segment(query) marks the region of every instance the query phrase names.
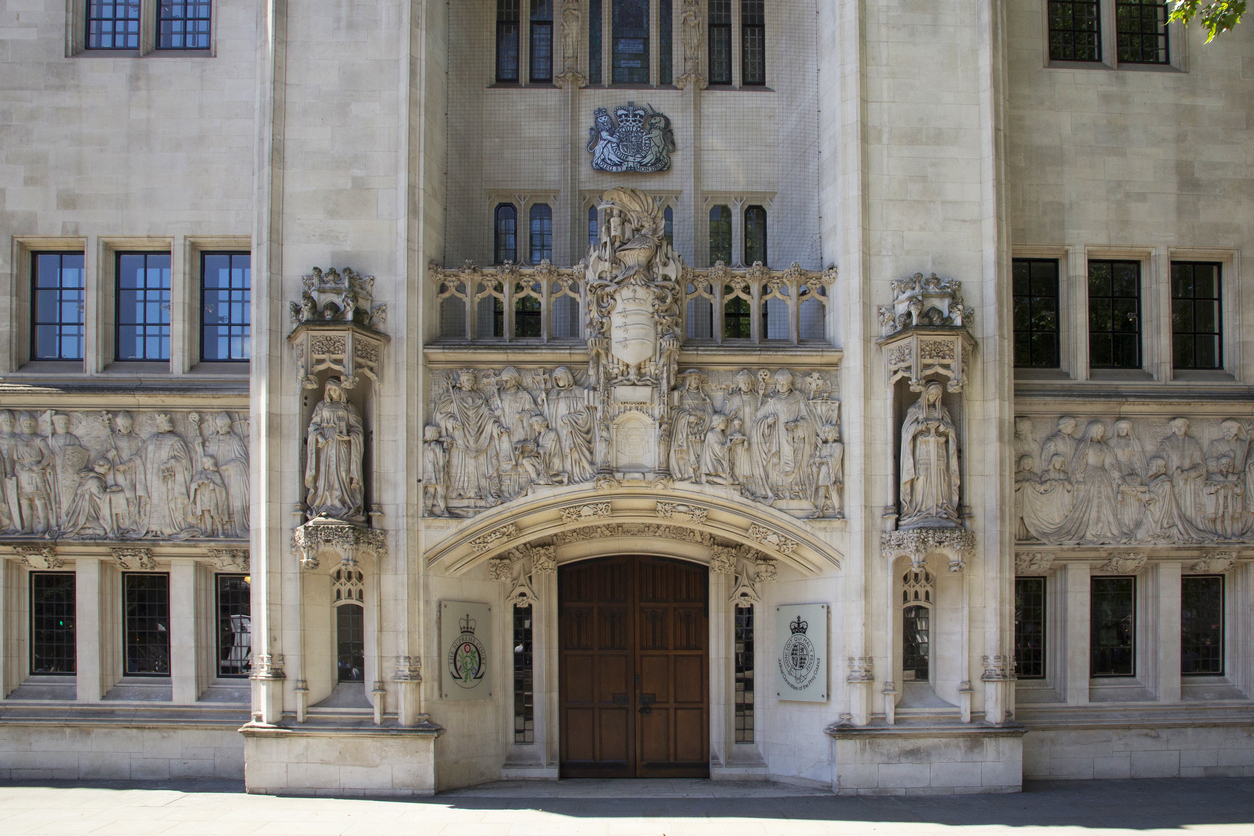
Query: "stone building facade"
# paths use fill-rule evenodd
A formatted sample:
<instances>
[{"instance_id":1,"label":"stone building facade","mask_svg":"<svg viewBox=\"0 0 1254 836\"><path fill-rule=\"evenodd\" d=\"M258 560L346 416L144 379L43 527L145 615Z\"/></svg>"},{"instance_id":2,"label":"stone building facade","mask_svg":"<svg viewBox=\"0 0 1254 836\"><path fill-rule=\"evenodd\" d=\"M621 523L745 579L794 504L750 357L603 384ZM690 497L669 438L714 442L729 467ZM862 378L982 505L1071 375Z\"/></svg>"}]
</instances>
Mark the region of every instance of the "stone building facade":
<instances>
[{"instance_id":1,"label":"stone building facade","mask_svg":"<svg viewBox=\"0 0 1254 836\"><path fill-rule=\"evenodd\" d=\"M649 776L771 777L851 793L1016 791L1025 779L1252 774L1254 378L1241 256L1251 248L1254 165L1244 30L1205 46L1199 32L1161 23L1161 5L1072 0L912 4L818 0L394 0L42 3L15 9L1 31L5 141L0 146L0 308L10 335L0 346L0 775L9 778L243 777L251 791L421 794L508 777Z\"/></svg>"}]
</instances>

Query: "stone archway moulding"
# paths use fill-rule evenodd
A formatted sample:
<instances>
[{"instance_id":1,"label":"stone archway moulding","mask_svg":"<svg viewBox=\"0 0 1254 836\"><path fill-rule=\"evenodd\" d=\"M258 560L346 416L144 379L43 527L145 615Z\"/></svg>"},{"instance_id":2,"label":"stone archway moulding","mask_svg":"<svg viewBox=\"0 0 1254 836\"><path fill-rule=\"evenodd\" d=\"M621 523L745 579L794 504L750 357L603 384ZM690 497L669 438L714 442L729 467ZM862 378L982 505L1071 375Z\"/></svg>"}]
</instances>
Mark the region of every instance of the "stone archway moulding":
<instances>
[{"instance_id":1,"label":"stone archway moulding","mask_svg":"<svg viewBox=\"0 0 1254 836\"><path fill-rule=\"evenodd\" d=\"M542 498L521 500L477 516L428 550L427 566L441 565L454 574L461 574L476 565L522 545L585 529L593 536L641 536L691 542L702 535L750 548L813 576L840 567L842 554L783 513L736 498L678 490L622 488L609 492L581 489L547 494Z\"/></svg>"}]
</instances>

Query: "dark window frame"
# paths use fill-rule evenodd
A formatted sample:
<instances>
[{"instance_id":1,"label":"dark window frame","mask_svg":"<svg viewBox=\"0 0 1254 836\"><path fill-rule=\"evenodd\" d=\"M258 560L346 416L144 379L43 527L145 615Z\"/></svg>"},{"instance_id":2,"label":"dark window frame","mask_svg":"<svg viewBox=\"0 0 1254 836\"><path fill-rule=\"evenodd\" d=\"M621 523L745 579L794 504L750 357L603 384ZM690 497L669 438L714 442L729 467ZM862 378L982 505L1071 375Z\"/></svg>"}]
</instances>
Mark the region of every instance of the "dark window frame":
<instances>
[{"instance_id":1,"label":"dark window frame","mask_svg":"<svg viewBox=\"0 0 1254 836\"><path fill-rule=\"evenodd\" d=\"M1090 259L1088 263L1088 306L1089 365L1091 369L1142 369L1144 364L1142 298L1143 292L1142 261L1129 259ZM1129 266L1135 266L1135 296L1115 293L1116 269ZM1094 293L1094 268L1108 268L1110 272L1108 279L1109 289L1107 293ZM1117 348L1119 342L1135 346L1134 360L1130 362L1118 362L1120 352ZM1108 346L1110 362L1094 362L1101 339L1109 340ZM1115 326L1122 318L1135 321L1135 328L1122 330ZM1097 319L1107 314L1111 317L1109 329L1096 327ZM1130 301L1133 310L1130 314L1126 309ZM1133 335L1132 343L1128 343L1124 338Z\"/></svg>"},{"instance_id":2,"label":"dark window frame","mask_svg":"<svg viewBox=\"0 0 1254 836\"><path fill-rule=\"evenodd\" d=\"M85 354L85 312L86 298L85 275L85 253L73 251L38 251L31 253L30 298L30 359L75 362L82 362ZM56 320L40 320L40 290L47 291L52 287L39 287L42 274L40 260L53 257L57 258L57 282L55 286L56 300ZM56 355L38 353L38 341L41 326L55 328ZM65 257L77 257L80 261L79 271L81 286L69 287L61 281L66 272ZM67 291L79 293L79 321L73 322L60 318L68 305L74 304L73 299L66 299ZM76 329L79 346L79 356L66 355L63 351L64 341L68 337L73 338L74 334L67 334L67 329Z\"/></svg>"},{"instance_id":3,"label":"dark window frame","mask_svg":"<svg viewBox=\"0 0 1254 836\"><path fill-rule=\"evenodd\" d=\"M1171 261L1172 343L1172 354L1173 368L1177 370L1222 370L1224 366L1223 336L1223 263L1210 261ZM1203 297L1197 294L1196 273L1198 267L1214 268L1214 296ZM1214 303L1214 331L1200 331L1197 327L1197 306L1199 302ZM1198 344L1199 336L1214 340L1215 356L1213 364L1203 365L1198 362ZM1188 296L1177 295L1177 268L1186 268L1190 270L1189 285L1192 293ZM1181 352L1180 338L1187 335L1191 340L1190 353L1193 360L1185 365L1178 362ZM1187 330L1177 328L1181 305L1179 303L1188 303L1191 328Z\"/></svg>"},{"instance_id":4,"label":"dark window frame","mask_svg":"<svg viewBox=\"0 0 1254 836\"><path fill-rule=\"evenodd\" d=\"M554 239L552 207L545 203L536 203L529 208L528 221L530 263L537 266L544 259L552 261ZM541 226L537 232L537 223Z\"/></svg>"},{"instance_id":5,"label":"dark window frame","mask_svg":"<svg viewBox=\"0 0 1254 836\"><path fill-rule=\"evenodd\" d=\"M673 7L672 0L658 0L658 82L659 86L670 86L673 82L674 63L673 26Z\"/></svg>"},{"instance_id":6,"label":"dark window frame","mask_svg":"<svg viewBox=\"0 0 1254 836\"><path fill-rule=\"evenodd\" d=\"M651 84L651 13L650 0L611 0L611 83L615 85L636 86ZM630 28L619 24L619 10L623 9L625 18L627 4L643 5L643 30ZM620 61L626 61L629 56L639 56L641 67L620 66ZM630 42L641 42L639 51L630 51L624 48ZM620 69L623 75L620 80Z\"/></svg>"},{"instance_id":7,"label":"dark window frame","mask_svg":"<svg viewBox=\"0 0 1254 836\"><path fill-rule=\"evenodd\" d=\"M115 333L114 350L114 360L121 362L169 362L171 353L172 289L172 258L169 251L120 251L115 253L114 292ZM122 294L136 292L136 311L146 310L149 305L157 305L157 309L164 312L164 321L149 322L145 314L136 318L136 322L123 322ZM145 282L142 287L124 288L122 266L124 258L144 257L143 270ZM129 328L136 329L136 344L143 347L140 356L122 356L122 339L124 330ZM147 285L150 270L159 270L163 269L168 278L164 287ZM149 356L147 350L148 340L154 337L164 344L164 356ZM166 258L166 268L149 268L148 263L149 258ZM157 294L155 299L150 299L150 294ZM150 333L150 329L156 329L155 335Z\"/></svg>"},{"instance_id":8,"label":"dark window frame","mask_svg":"<svg viewBox=\"0 0 1254 836\"><path fill-rule=\"evenodd\" d=\"M1226 669L1225 661L1226 651L1226 612L1227 598L1226 579L1224 575L1182 575L1181 600L1181 677L1224 676ZM1185 616L1190 612L1186 607L1188 600L1185 588L1190 582L1199 583L1205 581L1218 584L1217 629L1211 629L1210 634L1218 639L1216 645L1217 653L1209 654L1216 663L1210 670L1185 670L1185 655L1191 647L1205 646L1205 631L1199 630L1194 634L1198 641L1190 642L1188 633L1189 619Z\"/></svg>"},{"instance_id":9,"label":"dark window frame","mask_svg":"<svg viewBox=\"0 0 1254 836\"><path fill-rule=\"evenodd\" d=\"M734 744L754 743L755 697L755 620L754 605L736 606L734 612Z\"/></svg>"},{"instance_id":10,"label":"dark window frame","mask_svg":"<svg viewBox=\"0 0 1254 836\"><path fill-rule=\"evenodd\" d=\"M554 59L554 0L529 0L530 8L528 40L529 44L529 71L528 78L530 83L551 83L553 79Z\"/></svg>"},{"instance_id":11,"label":"dark window frame","mask_svg":"<svg viewBox=\"0 0 1254 836\"><path fill-rule=\"evenodd\" d=\"M765 25L766 21L765 0L741 0L741 54L742 62L741 85L746 87L766 85Z\"/></svg>"},{"instance_id":12,"label":"dark window frame","mask_svg":"<svg viewBox=\"0 0 1254 836\"><path fill-rule=\"evenodd\" d=\"M518 209L513 203L501 202L496 205L493 212L493 264L517 263L517 249ZM506 229L507 224L512 224L512 228Z\"/></svg>"},{"instance_id":13,"label":"dark window frame","mask_svg":"<svg viewBox=\"0 0 1254 836\"><path fill-rule=\"evenodd\" d=\"M768 212L762 205L754 204L745 207L743 212L744 234L743 248L744 252L744 265L751 266L759 261L765 266L769 266L768 243ZM751 214L755 216L760 215L760 221L751 219ZM760 227L760 232L752 230L756 227Z\"/></svg>"},{"instance_id":14,"label":"dark window frame","mask_svg":"<svg viewBox=\"0 0 1254 836\"><path fill-rule=\"evenodd\" d=\"M248 576L244 574L230 574L220 573L215 575L215 603L217 615L216 676L220 678L249 678L251 671L252 646L251 621L251 589ZM247 619L248 651L246 657L239 653L234 639L244 631L236 631L233 620L241 616ZM228 588L237 582L242 585Z\"/></svg>"},{"instance_id":15,"label":"dark window frame","mask_svg":"<svg viewBox=\"0 0 1254 836\"><path fill-rule=\"evenodd\" d=\"M147 678L171 676L170 631L170 593L169 574L158 572L127 572L122 574L122 606L124 645L123 676ZM155 603L157 610L156 614L132 614L132 581L141 579L146 583L160 579L164 584L164 601L150 601L146 603ZM158 652L156 669L144 670L133 664L132 649L142 650L147 647L146 655L151 655L154 650ZM153 643L141 644L140 639L152 635L164 637L164 659L160 658L161 647ZM155 626L150 629L139 629L143 621L155 621ZM135 592L144 591L158 594L160 589L140 590L136 587ZM145 602L136 600L133 604L137 607ZM161 623L163 617L165 624L163 630Z\"/></svg>"},{"instance_id":16,"label":"dark window frame","mask_svg":"<svg viewBox=\"0 0 1254 836\"><path fill-rule=\"evenodd\" d=\"M902 607L902 682L923 683L931 683L933 668L931 664L931 654L933 646L935 610L930 603L911 601ZM920 611L926 613L926 628L922 631L915 629L912 633L908 626L911 619L918 619ZM913 641L920 635L926 636L922 642ZM923 671L923 678L918 675L921 667ZM913 677L907 677L907 672L912 673Z\"/></svg>"},{"instance_id":17,"label":"dark window frame","mask_svg":"<svg viewBox=\"0 0 1254 836\"><path fill-rule=\"evenodd\" d=\"M1048 595L1045 577L1037 576L1015 577L1015 623L1014 646L1016 673L1018 679L1042 680L1047 678L1048 646L1047 632L1048 616ZM1034 600L1029 604L1036 615L1031 621L1023 616L1027 606L1025 600L1030 595ZM1030 624L1033 628L1031 633L1021 628L1021 624Z\"/></svg>"},{"instance_id":18,"label":"dark window frame","mask_svg":"<svg viewBox=\"0 0 1254 836\"><path fill-rule=\"evenodd\" d=\"M93 51L125 51L136 52L140 49L141 19L141 0L86 0L84 25L85 49ZM115 28L123 23L122 35L123 45L112 43L106 46L103 42L106 38L111 41L119 36ZM106 16L105 9L110 11Z\"/></svg>"},{"instance_id":19,"label":"dark window frame","mask_svg":"<svg viewBox=\"0 0 1254 836\"><path fill-rule=\"evenodd\" d=\"M602 84L603 66L603 17L602 0L589 0L588 4L589 14L588 40L589 54L588 83L593 86Z\"/></svg>"},{"instance_id":20,"label":"dark window frame","mask_svg":"<svg viewBox=\"0 0 1254 836\"><path fill-rule=\"evenodd\" d=\"M708 263L712 266L718 261L722 260L727 267L732 263L733 249L732 216L730 206L720 204L711 207L709 215L708 238L709 236ZM718 233L720 240L715 240L716 228L718 224ZM716 211L720 216L716 221L715 216Z\"/></svg>"},{"instance_id":21,"label":"dark window frame","mask_svg":"<svg viewBox=\"0 0 1254 836\"><path fill-rule=\"evenodd\" d=\"M1116 35L1116 59L1118 64L1169 65L1170 61L1170 49L1167 20L1168 12L1166 0L1114 0Z\"/></svg>"},{"instance_id":22,"label":"dark window frame","mask_svg":"<svg viewBox=\"0 0 1254 836\"><path fill-rule=\"evenodd\" d=\"M200 350L199 355L201 362L218 362L249 363L251 355L251 251L205 251L200 253ZM229 259L227 267L228 273L233 277L236 269L235 260L239 258L247 258L247 285L242 289L235 287L208 289L206 285L206 258L225 257ZM243 357L207 357L205 350L211 328L218 329L227 328L228 342L236 336L243 338L245 349ZM242 304L246 320L240 324L230 318L224 323L208 324L206 318L209 306L208 296L210 292L225 293L229 296L229 306L233 309ZM239 335L233 332L241 329ZM242 295L242 299L236 297Z\"/></svg>"},{"instance_id":23,"label":"dark window frame","mask_svg":"<svg viewBox=\"0 0 1254 836\"><path fill-rule=\"evenodd\" d=\"M513 609L512 657L514 745L530 745L535 743L534 646L534 607L514 604Z\"/></svg>"},{"instance_id":24,"label":"dark window frame","mask_svg":"<svg viewBox=\"0 0 1254 836\"><path fill-rule=\"evenodd\" d=\"M335 605L336 653L336 683L364 683L365 651L365 623L363 603L353 600L345 600Z\"/></svg>"},{"instance_id":25,"label":"dark window frame","mask_svg":"<svg viewBox=\"0 0 1254 836\"><path fill-rule=\"evenodd\" d=\"M30 675L47 676L76 676L76 576L74 572L30 572L29 577L29 640L28 668ZM59 618L56 612L40 612L40 582L54 578L63 583L68 582L68 601L55 602L54 611L58 606L64 610L60 617L69 619L68 625L43 626L42 621ZM57 663L69 662L68 669L56 670L38 670L37 658L53 658ZM38 637L47 633L68 634L68 639L62 635L51 641L44 642ZM43 590L45 597L65 590L51 589ZM40 654L40 648L50 647L51 653Z\"/></svg>"},{"instance_id":26,"label":"dark window frame","mask_svg":"<svg viewBox=\"0 0 1254 836\"><path fill-rule=\"evenodd\" d=\"M1138 590L1135 576L1093 576L1090 580L1090 678L1134 678L1137 674L1137 618L1138 614L1137 597ZM1130 588L1126 593L1112 591L1103 593L1104 596L1127 595L1130 602L1128 617L1130 623L1127 633L1127 643L1115 644L1098 644L1099 630L1110 628L1111 624L1098 624L1098 609L1099 605L1097 588L1099 584L1113 584L1117 582L1130 582ZM1102 670L1098 670L1099 666L1099 654L1112 651L1124 651L1127 657L1126 671L1114 670L1116 666L1113 661Z\"/></svg>"},{"instance_id":27,"label":"dark window frame","mask_svg":"<svg viewBox=\"0 0 1254 836\"><path fill-rule=\"evenodd\" d=\"M707 23L708 55L708 84L713 85L731 85L733 81L732 74L732 0L708 0Z\"/></svg>"},{"instance_id":28,"label":"dark window frame","mask_svg":"<svg viewBox=\"0 0 1254 836\"><path fill-rule=\"evenodd\" d=\"M1042 368L1057 369L1061 367L1061 299L1060 290L1061 260L1056 258L1013 258L1012 263L1013 317L1013 347L1015 368ZM1053 328L1037 326L1052 313ZM1052 267L1052 278L1046 275L1038 275L1037 267L1046 268ZM1052 294L1044 292L1038 281L1052 284ZM1027 274L1022 277L1020 267ZM1025 353L1027 362L1021 362Z\"/></svg>"},{"instance_id":29,"label":"dark window frame","mask_svg":"<svg viewBox=\"0 0 1254 836\"><path fill-rule=\"evenodd\" d=\"M156 33L155 48L159 50L173 50L206 51L212 48L212 0L156 0ZM194 38L197 45L188 45L187 41ZM187 32L188 25L194 25L194 31ZM188 16L189 7L196 16L192 17ZM174 12L181 9L183 13L179 15ZM172 42L181 38L183 43ZM182 32L176 32L180 28L184 28Z\"/></svg>"},{"instance_id":30,"label":"dark window frame","mask_svg":"<svg viewBox=\"0 0 1254 836\"><path fill-rule=\"evenodd\" d=\"M1100 0L1049 0L1047 7L1048 53L1050 61L1097 64L1102 62L1102 31ZM1080 25L1076 24L1077 17L1082 21Z\"/></svg>"},{"instance_id":31,"label":"dark window frame","mask_svg":"<svg viewBox=\"0 0 1254 836\"><path fill-rule=\"evenodd\" d=\"M495 27L496 56L495 81L499 84L518 84L521 79L521 0L497 0ZM513 61L512 68L505 59L511 57ZM512 37L512 56L508 51Z\"/></svg>"},{"instance_id":32,"label":"dark window frame","mask_svg":"<svg viewBox=\"0 0 1254 836\"><path fill-rule=\"evenodd\" d=\"M665 206L663 213L663 236L669 246L674 247L674 212L672 206Z\"/></svg>"}]
</instances>

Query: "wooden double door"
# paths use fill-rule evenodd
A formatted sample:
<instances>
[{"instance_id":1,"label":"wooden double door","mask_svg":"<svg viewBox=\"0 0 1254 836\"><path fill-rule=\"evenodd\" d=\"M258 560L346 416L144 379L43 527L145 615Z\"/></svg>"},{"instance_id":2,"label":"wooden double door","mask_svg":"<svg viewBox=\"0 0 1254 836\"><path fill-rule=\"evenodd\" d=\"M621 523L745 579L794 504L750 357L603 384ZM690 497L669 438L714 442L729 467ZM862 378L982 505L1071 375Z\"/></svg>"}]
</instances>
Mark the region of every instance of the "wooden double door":
<instances>
[{"instance_id":1,"label":"wooden double door","mask_svg":"<svg viewBox=\"0 0 1254 836\"><path fill-rule=\"evenodd\" d=\"M708 571L704 566L661 558L625 556L567 564L559 569L560 752L562 777L707 777L709 773L708 642Z\"/></svg>"}]
</instances>

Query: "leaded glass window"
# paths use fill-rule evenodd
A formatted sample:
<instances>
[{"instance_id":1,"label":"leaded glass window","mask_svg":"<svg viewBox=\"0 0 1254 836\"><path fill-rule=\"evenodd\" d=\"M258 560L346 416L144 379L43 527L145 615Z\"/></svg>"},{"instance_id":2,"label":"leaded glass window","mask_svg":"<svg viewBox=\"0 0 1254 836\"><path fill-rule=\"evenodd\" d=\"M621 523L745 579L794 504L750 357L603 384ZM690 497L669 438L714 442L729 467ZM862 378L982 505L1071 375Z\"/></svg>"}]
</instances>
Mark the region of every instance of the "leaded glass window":
<instances>
[{"instance_id":1,"label":"leaded glass window","mask_svg":"<svg viewBox=\"0 0 1254 836\"><path fill-rule=\"evenodd\" d=\"M760 262L764 265L768 265L767 240L767 212L762 206L752 205L745 208L744 216L745 230L744 255L744 264L751 265Z\"/></svg>"},{"instance_id":2,"label":"leaded glass window","mask_svg":"<svg viewBox=\"0 0 1254 836\"><path fill-rule=\"evenodd\" d=\"M494 263L499 264L509 262L513 263L517 261L517 211L512 204L503 203L496 206L494 213Z\"/></svg>"},{"instance_id":3,"label":"leaded glass window","mask_svg":"<svg viewBox=\"0 0 1254 836\"><path fill-rule=\"evenodd\" d=\"M911 605L903 609L903 682L928 682L930 675L930 625L931 607L919 605Z\"/></svg>"},{"instance_id":4,"label":"leaded glass window","mask_svg":"<svg viewBox=\"0 0 1254 836\"><path fill-rule=\"evenodd\" d=\"M501 83L519 82L520 0L497 0L496 35L496 82Z\"/></svg>"},{"instance_id":5,"label":"leaded glass window","mask_svg":"<svg viewBox=\"0 0 1254 836\"><path fill-rule=\"evenodd\" d=\"M598 236L598 215L596 206L590 206L587 215L588 237L588 245L594 248L597 244Z\"/></svg>"},{"instance_id":6,"label":"leaded glass window","mask_svg":"<svg viewBox=\"0 0 1254 836\"><path fill-rule=\"evenodd\" d=\"M1100 18L1098 0L1048 0L1049 54L1051 60L1097 62L1101 60Z\"/></svg>"},{"instance_id":7,"label":"leaded glass window","mask_svg":"<svg viewBox=\"0 0 1254 836\"><path fill-rule=\"evenodd\" d=\"M1045 577L1022 577L1015 580L1015 660L1017 675L1019 679L1040 679L1045 677Z\"/></svg>"},{"instance_id":8,"label":"leaded glass window","mask_svg":"<svg viewBox=\"0 0 1254 836\"><path fill-rule=\"evenodd\" d=\"M1140 277L1141 266L1139 261L1123 261L1093 260L1089 263L1089 320L1090 366L1094 368L1141 368Z\"/></svg>"},{"instance_id":9,"label":"leaded glass window","mask_svg":"<svg viewBox=\"0 0 1254 836\"><path fill-rule=\"evenodd\" d=\"M107 49L134 50L139 48L140 22L140 0L87 0L86 29L86 49Z\"/></svg>"},{"instance_id":10,"label":"leaded glass window","mask_svg":"<svg viewBox=\"0 0 1254 836\"><path fill-rule=\"evenodd\" d=\"M125 675L133 676L170 676L170 636L169 575L162 573L126 573L122 576L124 595Z\"/></svg>"},{"instance_id":11,"label":"leaded glass window","mask_svg":"<svg viewBox=\"0 0 1254 836\"><path fill-rule=\"evenodd\" d=\"M746 86L758 86L765 85L765 0L742 0L741 5L742 73L742 84Z\"/></svg>"},{"instance_id":12,"label":"leaded glass window","mask_svg":"<svg viewBox=\"0 0 1254 836\"><path fill-rule=\"evenodd\" d=\"M365 649L364 628L364 609L362 605L354 603L342 603L335 607L336 617L337 673L337 682L364 682L364 653Z\"/></svg>"},{"instance_id":13,"label":"leaded glass window","mask_svg":"<svg viewBox=\"0 0 1254 836\"><path fill-rule=\"evenodd\" d=\"M1016 367L1058 368L1060 363L1059 344L1059 263L1057 259L1025 259L1013 259L1012 269L1014 301L1014 362Z\"/></svg>"},{"instance_id":14,"label":"leaded glass window","mask_svg":"<svg viewBox=\"0 0 1254 836\"><path fill-rule=\"evenodd\" d=\"M530 82L548 82L552 80L553 52L553 15L552 0L531 0L530 33Z\"/></svg>"},{"instance_id":15,"label":"leaded glass window","mask_svg":"<svg viewBox=\"0 0 1254 836\"><path fill-rule=\"evenodd\" d=\"M530 260L532 264L538 264L543 260L547 259L551 261L553 253L553 224L551 207L546 204L535 204L530 209Z\"/></svg>"},{"instance_id":16,"label":"leaded glass window","mask_svg":"<svg viewBox=\"0 0 1254 836\"><path fill-rule=\"evenodd\" d=\"M751 327L752 311L751 302L747 299L730 295L733 289L729 286L725 290L724 313L724 339L752 339Z\"/></svg>"},{"instance_id":17,"label":"leaded glass window","mask_svg":"<svg viewBox=\"0 0 1254 836\"><path fill-rule=\"evenodd\" d=\"M730 264L732 260L732 217L730 208L724 205L711 207L709 215L709 263L712 265L721 260L725 264Z\"/></svg>"},{"instance_id":18,"label":"leaded glass window","mask_svg":"<svg viewBox=\"0 0 1254 836\"><path fill-rule=\"evenodd\" d=\"M1173 262L1171 270L1173 349L1173 364L1176 369L1222 369L1220 277L1221 266L1215 263Z\"/></svg>"},{"instance_id":19,"label":"leaded glass window","mask_svg":"<svg viewBox=\"0 0 1254 836\"><path fill-rule=\"evenodd\" d=\"M170 358L171 260L169 253L118 253L117 258L117 324L116 359L126 361L164 361Z\"/></svg>"},{"instance_id":20,"label":"leaded glass window","mask_svg":"<svg viewBox=\"0 0 1254 836\"><path fill-rule=\"evenodd\" d=\"M588 78L590 84L597 85L602 83L602 65L603 55L602 50L603 32L602 9L602 0L588 0L589 16L589 57Z\"/></svg>"},{"instance_id":21,"label":"leaded glass window","mask_svg":"<svg viewBox=\"0 0 1254 836\"><path fill-rule=\"evenodd\" d=\"M210 44L211 0L160 0L157 10L157 49L208 49Z\"/></svg>"},{"instance_id":22,"label":"leaded glass window","mask_svg":"<svg viewBox=\"0 0 1254 836\"><path fill-rule=\"evenodd\" d=\"M674 213L672 208L668 206L664 211L664 237L668 245L673 248L674 244Z\"/></svg>"},{"instance_id":23,"label":"leaded glass window","mask_svg":"<svg viewBox=\"0 0 1254 836\"><path fill-rule=\"evenodd\" d=\"M1091 579L1091 660L1090 675L1094 677L1119 676L1134 676L1135 669L1135 577L1096 577Z\"/></svg>"},{"instance_id":24,"label":"leaded glass window","mask_svg":"<svg viewBox=\"0 0 1254 836\"><path fill-rule=\"evenodd\" d=\"M250 577L238 574L217 574L218 642L217 646L218 654L217 672L219 677L247 677L251 670L252 643L251 638Z\"/></svg>"},{"instance_id":25,"label":"leaded glass window","mask_svg":"<svg viewBox=\"0 0 1254 836\"><path fill-rule=\"evenodd\" d=\"M710 84L728 85L732 83L732 39L732 17L731 0L708 0L708 29L709 49L708 64Z\"/></svg>"},{"instance_id":26,"label":"leaded glass window","mask_svg":"<svg viewBox=\"0 0 1254 836\"><path fill-rule=\"evenodd\" d=\"M519 744L530 744L534 743L533 608L513 605L513 665L514 709L514 743Z\"/></svg>"},{"instance_id":27,"label":"leaded glass window","mask_svg":"<svg viewBox=\"0 0 1254 836\"><path fill-rule=\"evenodd\" d=\"M617 84L630 84L649 85L649 0L612 0L612 83Z\"/></svg>"},{"instance_id":28,"label":"leaded glass window","mask_svg":"<svg viewBox=\"0 0 1254 836\"><path fill-rule=\"evenodd\" d=\"M1169 62L1167 20L1168 10L1166 0L1116 0L1115 7L1118 55L1117 59L1121 63L1165 64Z\"/></svg>"},{"instance_id":29,"label":"leaded glass window","mask_svg":"<svg viewBox=\"0 0 1254 836\"><path fill-rule=\"evenodd\" d=\"M73 572L50 573L30 573L30 673L44 675L73 675L76 671L76 619L75 576Z\"/></svg>"},{"instance_id":30,"label":"leaded glass window","mask_svg":"<svg viewBox=\"0 0 1254 836\"><path fill-rule=\"evenodd\" d=\"M734 706L735 710L734 725L736 743L754 743L754 686L755 664L754 608L750 606L735 608L735 652L734 667L735 685Z\"/></svg>"},{"instance_id":31,"label":"leaded glass window","mask_svg":"<svg viewBox=\"0 0 1254 836\"><path fill-rule=\"evenodd\" d=\"M672 83L673 71L673 17L672 0L659 0L658 20L659 42L659 84L668 85Z\"/></svg>"},{"instance_id":32,"label":"leaded glass window","mask_svg":"<svg viewBox=\"0 0 1254 836\"><path fill-rule=\"evenodd\" d=\"M1224 575L1183 576L1181 590L1181 675L1222 675L1224 671Z\"/></svg>"},{"instance_id":33,"label":"leaded glass window","mask_svg":"<svg viewBox=\"0 0 1254 836\"><path fill-rule=\"evenodd\" d=\"M250 354L251 254L246 253L206 253L202 255L202 315L201 360L206 361L249 361Z\"/></svg>"},{"instance_id":34,"label":"leaded glass window","mask_svg":"<svg viewBox=\"0 0 1254 836\"><path fill-rule=\"evenodd\" d=\"M84 256L80 253L37 253L32 256L32 303L31 358L41 360L82 360L84 355L85 289Z\"/></svg>"}]
</instances>

